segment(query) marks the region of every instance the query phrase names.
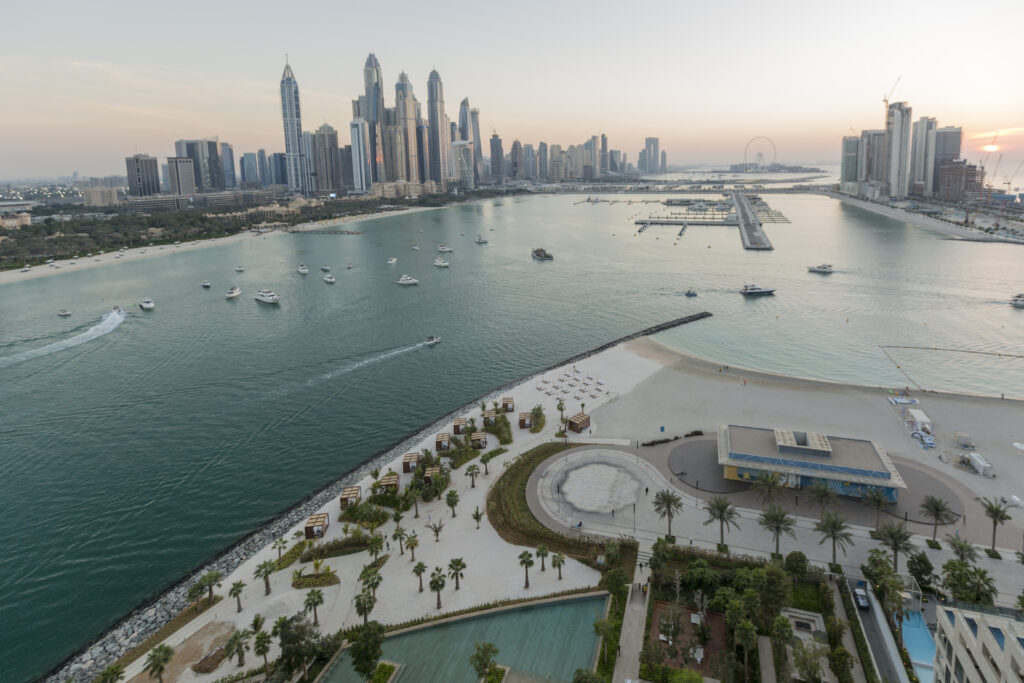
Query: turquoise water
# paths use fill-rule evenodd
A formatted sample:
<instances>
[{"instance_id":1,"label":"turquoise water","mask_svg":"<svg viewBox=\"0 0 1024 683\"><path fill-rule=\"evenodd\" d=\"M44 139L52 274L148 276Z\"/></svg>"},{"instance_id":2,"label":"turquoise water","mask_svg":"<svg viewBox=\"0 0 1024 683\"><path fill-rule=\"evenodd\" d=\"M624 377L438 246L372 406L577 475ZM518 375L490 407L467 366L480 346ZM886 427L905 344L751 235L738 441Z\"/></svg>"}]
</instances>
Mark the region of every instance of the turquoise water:
<instances>
[{"instance_id":1,"label":"turquoise water","mask_svg":"<svg viewBox=\"0 0 1024 683\"><path fill-rule=\"evenodd\" d=\"M281 235L48 277L0 286L0 541L0 657L9 680L23 681L46 670L159 590L315 490L416 429L509 381L645 327L705 309L715 316L660 335L667 344L717 361L807 376L900 386L908 382L878 348L879 344L929 345L1019 354L1024 313L1005 304L1010 293L1024 290L1020 246L955 242L823 197L767 195L770 204L792 218L792 224L766 226L776 251L744 252L736 228L691 227L675 247L669 227L633 235L632 215L657 210L654 205L578 205L579 196L534 197L481 202L355 224L362 236ZM937 352L891 351L914 379L931 388L1024 396L1024 360ZM777 296L747 301L735 291L748 280L778 288ZM449 270L433 268L435 241L453 244ZM268 286L283 296L280 307L257 304L251 294ZM826 277L806 273L807 265L830 260L838 272ZM338 284L325 285L318 274L321 262L333 265ZM554 262L538 263L528 253L539 245L554 252ZM419 287L401 288L392 282L402 272L420 279ZM157 310L143 314L134 304L144 295L156 299ZM130 308L123 320L104 317L115 303ZM243 296L227 302L222 294L232 285L243 287ZM426 349L418 343L436 333L444 342ZM299 261L313 268L306 278L294 272ZM473 244L477 233L487 233L489 245ZM55 316L60 307L74 311L70 319ZM700 297L682 296L692 285Z\"/></svg>"},{"instance_id":2,"label":"turquoise water","mask_svg":"<svg viewBox=\"0 0 1024 683\"><path fill-rule=\"evenodd\" d=\"M597 640L592 624L603 615L606 596L596 596L518 609L467 619L423 629L385 639L383 647L383 659L403 665L398 679L404 683L435 681L474 683L478 680L469 662L476 643L491 642L498 647L497 663L510 667L525 680L552 681L570 681L576 668L591 668L596 651ZM352 668L350 659L343 654L324 678L325 683L358 683L361 679Z\"/></svg>"},{"instance_id":3,"label":"turquoise water","mask_svg":"<svg viewBox=\"0 0 1024 683\"><path fill-rule=\"evenodd\" d=\"M923 618L919 612L913 612L903 617L902 631L904 644L908 651L921 683L932 683L934 679L934 670L935 644L934 639Z\"/></svg>"}]
</instances>

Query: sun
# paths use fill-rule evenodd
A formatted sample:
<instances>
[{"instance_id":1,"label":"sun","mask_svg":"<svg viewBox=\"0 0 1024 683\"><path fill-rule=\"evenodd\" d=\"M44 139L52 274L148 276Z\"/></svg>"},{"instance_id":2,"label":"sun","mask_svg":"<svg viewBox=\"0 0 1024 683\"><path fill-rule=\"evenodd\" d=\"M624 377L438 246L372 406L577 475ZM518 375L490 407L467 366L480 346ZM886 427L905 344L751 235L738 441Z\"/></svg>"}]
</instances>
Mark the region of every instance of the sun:
<instances>
[{"instance_id":1,"label":"sun","mask_svg":"<svg viewBox=\"0 0 1024 683\"><path fill-rule=\"evenodd\" d=\"M990 144L983 147L983 150L987 152L993 152L998 150L999 149L998 145Z\"/></svg>"}]
</instances>

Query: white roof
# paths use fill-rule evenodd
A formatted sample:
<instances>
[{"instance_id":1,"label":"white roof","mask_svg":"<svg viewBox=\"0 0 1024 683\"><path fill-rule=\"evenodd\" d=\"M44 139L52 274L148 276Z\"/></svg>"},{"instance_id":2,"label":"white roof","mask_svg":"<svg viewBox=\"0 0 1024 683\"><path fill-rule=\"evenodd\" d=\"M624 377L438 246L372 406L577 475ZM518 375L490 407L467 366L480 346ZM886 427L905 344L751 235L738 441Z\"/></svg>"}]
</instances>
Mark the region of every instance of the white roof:
<instances>
[{"instance_id":1,"label":"white roof","mask_svg":"<svg viewBox=\"0 0 1024 683\"><path fill-rule=\"evenodd\" d=\"M913 408L907 408L907 414L913 419L917 422L926 422L930 423L931 421L929 417L922 410Z\"/></svg>"}]
</instances>

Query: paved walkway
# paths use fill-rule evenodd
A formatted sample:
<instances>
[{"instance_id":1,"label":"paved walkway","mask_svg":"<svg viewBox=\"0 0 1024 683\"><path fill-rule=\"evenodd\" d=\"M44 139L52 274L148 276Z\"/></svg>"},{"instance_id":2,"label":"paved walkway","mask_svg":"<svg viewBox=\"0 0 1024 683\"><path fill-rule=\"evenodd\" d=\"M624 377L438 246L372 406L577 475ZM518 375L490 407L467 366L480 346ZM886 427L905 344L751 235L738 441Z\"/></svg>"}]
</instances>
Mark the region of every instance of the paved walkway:
<instances>
[{"instance_id":1,"label":"paved walkway","mask_svg":"<svg viewBox=\"0 0 1024 683\"><path fill-rule=\"evenodd\" d=\"M866 679L863 666L860 660L855 641L852 634L852 629L859 628L856 614L851 618L846 614L845 607L837 583L833 581L829 583L833 593L836 617L847 622L848 628L844 630L843 639L843 646L854 658L854 666L852 672L852 676L855 683L866 683Z\"/></svg>"},{"instance_id":2,"label":"paved walkway","mask_svg":"<svg viewBox=\"0 0 1024 683\"><path fill-rule=\"evenodd\" d=\"M639 656L646 638L645 628L649 593L645 593L640 589L646 582L645 572L638 566L635 570L632 587L624 615L619 644L619 651L612 679L612 683L622 683L628 680L639 681ZM648 556L651 551L651 543L641 543L639 552L640 556Z\"/></svg>"}]
</instances>

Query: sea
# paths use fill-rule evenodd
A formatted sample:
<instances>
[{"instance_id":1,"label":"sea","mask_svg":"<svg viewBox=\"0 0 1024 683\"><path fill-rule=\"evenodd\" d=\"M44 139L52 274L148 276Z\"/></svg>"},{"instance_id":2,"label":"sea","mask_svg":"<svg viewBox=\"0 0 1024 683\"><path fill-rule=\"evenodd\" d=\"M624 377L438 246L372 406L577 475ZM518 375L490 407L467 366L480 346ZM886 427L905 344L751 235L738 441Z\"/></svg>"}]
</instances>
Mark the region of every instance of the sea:
<instances>
[{"instance_id":1,"label":"sea","mask_svg":"<svg viewBox=\"0 0 1024 683\"><path fill-rule=\"evenodd\" d=\"M636 219L665 212L656 195L587 195L515 196L344 224L361 235L305 234L274 235L193 251L75 271L0 286L0 548L0 654L5 680L24 681L39 676L187 573L326 483L336 480L410 433L501 385L640 329L706 309L713 317L659 334L657 339L679 351L726 364L833 381L1024 397L1024 311L1008 306L1010 295L1024 290L1024 248L951 239L820 195L764 195L791 222L765 224L773 252L744 251L735 226L653 227L637 235ZM747 282L777 289L773 296L746 300L737 291ZM253 300L257 289L271 288L282 297L276 307ZM442 242L454 248L444 269L432 265ZM554 261L538 262L529 254L537 246L553 252ZM832 275L810 274L808 265L833 263ZM401 273L420 279L417 287L394 284ZM136 306L142 296L157 301L151 313ZM337 284L324 283L320 265L329 265ZM228 301L223 294L236 284L244 295ZM435 347L422 343L429 334L443 337Z\"/></svg>"}]
</instances>

